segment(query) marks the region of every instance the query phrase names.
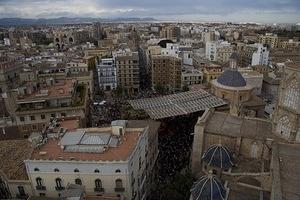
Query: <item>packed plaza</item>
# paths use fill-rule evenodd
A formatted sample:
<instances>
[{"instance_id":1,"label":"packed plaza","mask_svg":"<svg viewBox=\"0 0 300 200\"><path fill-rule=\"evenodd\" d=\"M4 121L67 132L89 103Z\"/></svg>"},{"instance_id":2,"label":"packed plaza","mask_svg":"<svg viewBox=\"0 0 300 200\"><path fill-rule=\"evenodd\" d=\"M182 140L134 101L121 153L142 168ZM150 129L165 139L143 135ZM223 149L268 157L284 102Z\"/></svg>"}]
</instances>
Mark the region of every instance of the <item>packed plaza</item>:
<instances>
[{"instance_id":1,"label":"packed plaza","mask_svg":"<svg viewBox=\"0 0 300 200\"><path fill-rule=\"evenodd\" d=\"M170 23L151 20L132 22L106 22L13 26L0 26L0 195L0 199L50 199L148 200L185 200L241 200L296 200L300 198L300 24L216 23Z\"/></svg>"}]
</instances>

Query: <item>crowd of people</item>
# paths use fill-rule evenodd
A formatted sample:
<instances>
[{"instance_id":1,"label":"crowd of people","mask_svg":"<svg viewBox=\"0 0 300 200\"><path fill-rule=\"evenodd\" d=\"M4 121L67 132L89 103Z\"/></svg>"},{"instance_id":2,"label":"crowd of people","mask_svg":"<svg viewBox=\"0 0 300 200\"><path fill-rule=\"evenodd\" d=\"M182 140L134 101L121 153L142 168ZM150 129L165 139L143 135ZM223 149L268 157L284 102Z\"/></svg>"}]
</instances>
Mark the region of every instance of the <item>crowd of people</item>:
<instances>
[{"instance_id":1,"label":"crowd of people","mask_svg":"<svg viewBox=\"0 0 300 200\"><path fill-rule=\"evenodd\" d=\"M159 134L159 156L158 160L159 172L159 185L162 187L166 186L170 181L172 181L176 174L182 172L182 170L187 169L189 164L190 156L191 151L194 128L195 122L196 124L197 117L193 115L186 116L176 117L166 119L162 121L162 125Z\"/></svg>"}]
</instances>

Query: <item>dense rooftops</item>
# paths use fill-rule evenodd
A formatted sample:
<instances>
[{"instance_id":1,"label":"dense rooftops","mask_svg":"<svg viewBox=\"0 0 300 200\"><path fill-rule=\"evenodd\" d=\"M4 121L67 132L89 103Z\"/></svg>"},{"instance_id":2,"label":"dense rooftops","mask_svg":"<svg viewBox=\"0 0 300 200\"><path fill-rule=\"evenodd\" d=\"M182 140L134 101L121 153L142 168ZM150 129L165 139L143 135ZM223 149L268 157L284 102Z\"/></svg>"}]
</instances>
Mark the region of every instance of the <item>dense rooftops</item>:
<instances>
[{"instance_id":1,"label":"dense rooftops","mask_svg":"<svg viewBox=\"0 0 300 200\"><path fill-rule=\"evenodd\" d=\"M11 180L28 180L27 175L24 163L23 161L29 158L32 150L30 143L26 140L3 140L5 141L0 141L0 171L3 171L7 178Z\"/></svg>"}]
</instances>

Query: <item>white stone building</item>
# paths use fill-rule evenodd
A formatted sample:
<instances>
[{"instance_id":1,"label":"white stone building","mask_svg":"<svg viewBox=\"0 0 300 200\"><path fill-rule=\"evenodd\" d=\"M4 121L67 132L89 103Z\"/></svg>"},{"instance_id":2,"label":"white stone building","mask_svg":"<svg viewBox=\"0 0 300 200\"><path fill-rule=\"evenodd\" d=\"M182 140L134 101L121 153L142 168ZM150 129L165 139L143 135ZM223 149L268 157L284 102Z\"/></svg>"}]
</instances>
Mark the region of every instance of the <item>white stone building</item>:
<instances>
[{"instance_id":1,"label":"white stone building","mask_svg":"<svg viewBox=\"0 0 300 200\"><path fill-rule=\"evenodd\" d=\"M153 127L149 128L149 124L145 124L141 125L140 121L129 122L124 120L112 121L111 127L79 129L68 131L60 131L52 135L52 137L44 138L42 143L37 143L30 159L25 161L26 168L29 179L32 184L35 197L36 196L59 197L69 184L75 184L84 186L87 196L120 197L124 197L127 199L146 199L149 191L148 181L152 175L153 164L157 157L152 158L151 144L156 141L157 148L157 140L149 142L149 138L153 138ZM158 153L156 148L156 154Z\"/></svg>"},{"instance_id":2,"label":"white stone building","mask_svg":"<svg viewBox=\"0 0 300 200\"><path fill-rule=\"evenodd\" d=\"M117 78L115 60L112 58L104 58L106 59L101 59L99 63L97 65L98 79L99 83L99 87L105 90L111 90L116 89L117 85Z\"/></svg>"},{"instance_id":3,"label":"white stone building","mask_svg":"<svg viewBox=\"0 0 300 200\"><path fill-rule=\"evenodd\" d=\"M233 53L233 49L231 46L231 44L226 41L218 41L214 42L207 42L206 45L206 51L205 55L208 60L213 61L225 62L229 61L229 59L232 53Z\"/></svg>"},{"instance_id":4,"label":"white stone building","mask_svg":"<svg viewBox=\"0 0 300 200\"><path fill-rule=\"evenodd\" d=\"M265 47L261 44L257 44L259 43L252 45L258 49L253 53L252 58L251 66L252 64L252 66L259 65L268 65L269 57L269 50L268 52L267 47Z\"/></svg>"}]
</instances>

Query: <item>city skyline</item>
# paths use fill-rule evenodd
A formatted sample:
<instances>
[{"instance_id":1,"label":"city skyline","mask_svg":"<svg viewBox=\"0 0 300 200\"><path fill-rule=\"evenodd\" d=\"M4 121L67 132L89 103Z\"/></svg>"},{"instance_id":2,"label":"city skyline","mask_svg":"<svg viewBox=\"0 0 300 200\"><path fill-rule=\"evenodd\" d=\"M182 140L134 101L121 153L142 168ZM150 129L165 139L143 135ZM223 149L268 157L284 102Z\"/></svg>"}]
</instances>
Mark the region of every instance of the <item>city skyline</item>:
<instances>
[{"instance_id":1,"label":"city skyline","mask_svg":"<svg viewBox=\"0 0 300 200\"><path fill-rule=\"evenodd\" d=\"M252 1L224 0L201 1L199 0L194 1L190 0L186 1L181 1L177 0L173 1L143 1L131 0L127 1L115 0L116 1L101 0L93 1L89 0L85 1L81 0L59 0L51 1L33 0L25 1L13 0L9 1L5 0L0 0L0 18L45 18L68 17L116 18L139 17L152 17L158 20L175 21L192 21L215 22L222 22L226 21L237 22L277 23L300 23L300 2L296 0L292 0L284 1L280 0Z\"/></svg>"}]
</instances>

